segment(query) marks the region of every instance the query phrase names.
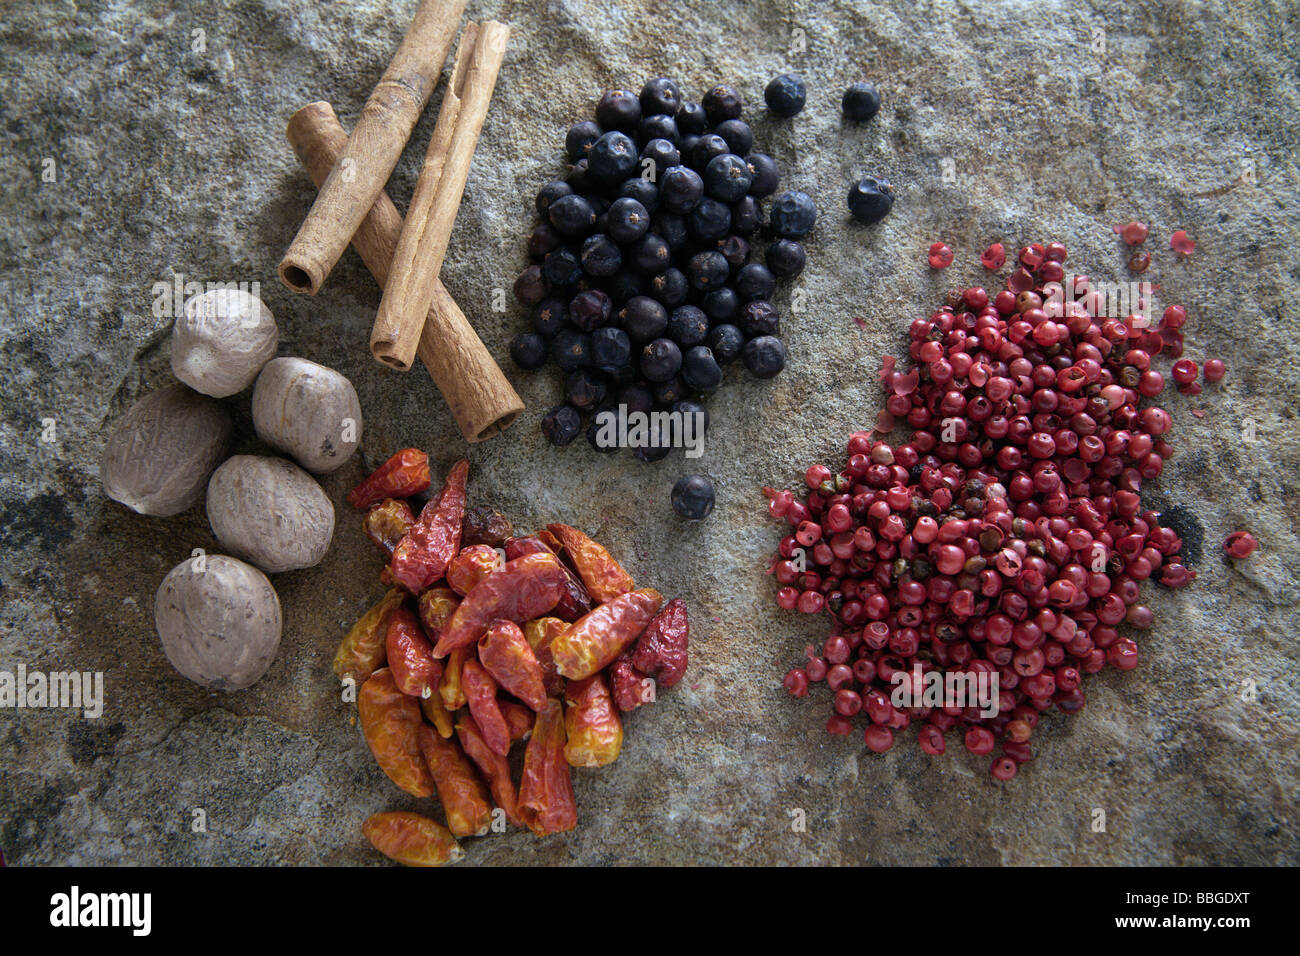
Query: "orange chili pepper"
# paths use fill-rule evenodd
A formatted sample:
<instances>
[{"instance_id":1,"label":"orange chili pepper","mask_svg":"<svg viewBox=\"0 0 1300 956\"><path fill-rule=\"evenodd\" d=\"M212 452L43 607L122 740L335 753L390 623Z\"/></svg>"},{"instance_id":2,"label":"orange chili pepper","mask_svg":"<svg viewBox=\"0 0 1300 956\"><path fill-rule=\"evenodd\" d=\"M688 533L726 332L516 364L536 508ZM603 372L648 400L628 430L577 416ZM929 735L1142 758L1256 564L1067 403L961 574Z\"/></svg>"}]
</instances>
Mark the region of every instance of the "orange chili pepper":
<instances>
[{"instance_id":1,"label":"orange chili pepper","mask_svg":"<svg viewBox=\"0 0 1300 956\"><path fill-rule=\"evenodd\" d=\"M391 859L408 866L438 866L459 861L465 855L451 833L435 821L413 812L385 812L372 815L362 825L363 833L375 848Z\"/></svg>"},{"instance_id":2,"label":"orange chili pepper","mask_svg":"<svg viewBox=\"0 0 1300 956\"><path fill-rule=\"evenodd\" d=\"M452 717L444 705L440 693L435 693L429 697L420 699L420 707L425 717L434 727L443 738L450 738L453 732Z\"/></svg>"},{"instance_id":3,"label":"orange chili pepper","mask_svg":"<svg viewBox=\"0 0 1300 956\"><path fill-rule=\"evenodd\" d=\"M662 596L654 589L642 589L621 595L593 610L558 635L550 646L559 673L572 680L586 678L601 670L616 659L643 631L662 603Z\"/></svg>"},{"instance_id":4,"label":"orange chili pepper","mask_svg":"<svg viewBox=\"0 0 1300 956\"><path fill-rule=\"evenodd\" d=\"M403 603L405 596L403 592L395 588L389 590L380 601L366 612L352 627L342 641L333 660L333 671L341 680L350 677L360 685L385 663L387 622L389 614Z\"/></svg>"},{"instance_id":5,"label":"orange chili pepper","mask_svg":"<svg viewBox=\"0 0 1300 956\"><path fill-rule=\"evenodd\" d=\"M423 723L420 707L416 699L402 693L396 685L391 670L385 668L375 672L362 686L357 701L360 720L365 738L381 768L398 787L417 797L433 796L434 788L433 781L419 748L418 732Z\"/></svg>"},{"instance_id":6,"label":"orange chili pepper","mask_svg":"<svg viewBox=\"0 0 1300 956\"><path fill-rule=\"evenodd\" d=\"M439 688L439 694L447 711L453 713L466 706L467 701L462 682L462 669L469 650L463 647L455 650L445 659L442 679Z\"/></svg>"},{"instance_id":7,"label":"orange chili pepper","mask_svg":"<svg viewBox=\"0 0 1300 956\"><path fill-rule=\"evenodd\" d=\"M609 688L602 674L596 673L586 679L568 682L565 693L566 759L571 766L588 767L606 766L616 760L620 752L623 735L621 720L612 700Z\"/></svg>"},{"instance_id":8,"label":"orange chili pepper","mask_svg":"<svg viewBox=\"0 0 1300 956\"><path fill-rule=\"evenodd\" d=\"M566 554L572 562L587 590L595 601L603 604L636 588L633 579L610 554L607 550L580 530L564 524L549 524L548 529L562 544Z\"/></svg>"},{"instance_id":9,"label":"orange chili pepper","mask_svg":"<svg viewBox=\"0 0 1300 956\"><path fill-rule=\"evenodd\" d=\"M455 740L443 739L430 726L420 727L419 738L420 748L434 782L445 813L449 830L456 837L484 835L491 826L491 809L486 788Z\"/></svg>"}]
</instances>

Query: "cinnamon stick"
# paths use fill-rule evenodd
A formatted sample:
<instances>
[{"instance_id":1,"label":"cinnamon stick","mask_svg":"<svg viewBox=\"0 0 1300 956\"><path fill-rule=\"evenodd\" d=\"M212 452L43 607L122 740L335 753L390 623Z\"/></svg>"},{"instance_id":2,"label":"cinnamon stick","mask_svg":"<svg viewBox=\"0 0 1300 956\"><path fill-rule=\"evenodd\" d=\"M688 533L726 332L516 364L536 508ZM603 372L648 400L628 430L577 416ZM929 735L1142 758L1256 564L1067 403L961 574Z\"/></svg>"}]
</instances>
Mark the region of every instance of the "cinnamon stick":
<instances>
[{"instance_id":1,"label":"cinnamon stick","mask_svg":"<svg viewBox=\"0 0 1300 956\"><path fill-rule=\"evenodd\" d=\"M441 281L435 281L433 299L419 341L418 352L468 442L477 442L496 435L510 425L525 406ZM303 107L291 117L286 131L290 142L315 185L321 186L350 141L329 102L316 102ZM352 237L352 245L382 288L388 280L390 265L402 226L402 217L386 194L382 192Z\"/></svg>"},{"instance_id":2,"label":"cinnamon stick","mask_svg":"<svg viewBox=\"0 0 1300 956\"><path fill-rule=\"evenodd\" d=\"M478 139L482 129L511 30L505 24L492 21L466 27L439 119L430 143L393 259L390 280L385 289L371 335L371 350L378 360L398 369L408 369L415 357L424 321L435 294L434 285L447 249Z\"/></svg>"},{"instance_id":3,"label":"cinnamon stick","mask_svg":"<svg viewBox=\"0 0 1300 956\"><path fill-rule=\"evenodd\" d=\"M321 189L316 200L277 269L283 283L296 292L316 293L382 192L438 80L465 8L465 0L423 0L398 50L367 101L352 135Z\"/></svg>"}]
</instances>

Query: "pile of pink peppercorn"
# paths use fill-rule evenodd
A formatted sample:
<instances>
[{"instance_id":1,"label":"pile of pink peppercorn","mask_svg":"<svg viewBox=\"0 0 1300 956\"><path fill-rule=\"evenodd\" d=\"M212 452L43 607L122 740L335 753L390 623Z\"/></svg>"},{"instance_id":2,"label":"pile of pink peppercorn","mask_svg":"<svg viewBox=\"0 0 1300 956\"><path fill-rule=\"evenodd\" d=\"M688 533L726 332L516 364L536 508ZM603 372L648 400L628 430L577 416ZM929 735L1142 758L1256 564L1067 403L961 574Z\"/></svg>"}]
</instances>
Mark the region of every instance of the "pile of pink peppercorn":
<instances>
[{"instance_id":1,"label":"pile of pink peppercorn","mask_svg":"<svg viewBox=\"0 0 1300 956\"><path fill-rule=\"evenodd\" d=\"M865 744L876 753L891 749L896 733L916 723L922 751L942 755L951 731L976 755L993 754L991 775L1008 781L1032 755L1030 738L1040 715L1054 708L1071 715L1085 706L1084 677L1110 666L1129 671L1139 662L1135 632L1152 626L1153 612L1139 600L1147 579L1178 589L1197 576L1180 560L1181 539L1141 502L1142 485L1158 478L1172 453L1170 412L1150 403L1166 387L1156 357L1181 358L1186 310L1171 305L1156 322L1138 315L1112 316L1087 276L1067 276L1063 244L1026 246L1001 292L974 287L951 292L941 309L910 324L909 367L903 371L886 355L879 375L886 404L875 429L852 434L840 469L813 464L800 491L765 489L770 514L790 524L772 564L781 608L831 616L831 633L783 683L796 698L824 681L834 698L829 732L848 736L865 720ZM919 671L998 675L997 715L969 705L894 707L892 693L915 683ZM1173 366L1174 381L1186 395L1195 383L1186 360ZM1006 260L1000 245L987 250L981 261L994 269ZM907 439L885 439L903 422L913 430ZM1223 377L1218 361L1206 363L1207 382Z\"/></svg>"}]
</instances>

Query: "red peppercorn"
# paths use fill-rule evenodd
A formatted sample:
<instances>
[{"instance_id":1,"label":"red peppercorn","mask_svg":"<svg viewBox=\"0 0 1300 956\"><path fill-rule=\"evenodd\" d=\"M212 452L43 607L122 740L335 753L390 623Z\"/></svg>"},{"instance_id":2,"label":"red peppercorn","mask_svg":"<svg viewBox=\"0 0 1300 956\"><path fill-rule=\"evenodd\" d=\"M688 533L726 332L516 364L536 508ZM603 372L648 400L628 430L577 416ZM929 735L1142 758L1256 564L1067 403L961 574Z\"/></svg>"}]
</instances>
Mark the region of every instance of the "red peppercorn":
<instances>
[{"instance_id":1,"label":"red peppercorn","mask_svg":"<svg viewBox=\"0 0 1300 956\"><path fill-rule=\"evenodd\" d=\"M985 249L981 256L981 263L986 269L995 270L1001 268L1005 263L1006 259L1006 255L1004 247L1001 243L993 243Z\"/></svg>"},{"instance_id":2,"label":"red peppercorn","mask_svg":"<svg viewBox=\"0 0 1300 956\"><path fill-rule=\"evenodd\" d=\"M990 772L992 776L1000 781L1007 781L1013 778L1016 774L1018 766L1014 760L1007 756L1002 756L993 761Z\"/></svg>"},{"instance_id":3,"label":"red peppercorn","mask_svg":"<svg viewBox=\"0 0 1300 956\"><path fill-rule=\"evenodd\" d=\"M1181 359L1173 364L1171 371L1175 383L1182 387L1192 384L1198 376L1199 370L1198 364L1189 359Z\"/></svg>"},{"instance_id":4,"label":"red peppercorn","mask_svg":"<svg viewBox=\"0 0 1300 956\"><path fill-rule=\"evenodd\" d=\"M868 748L877 753L887 752L893 745L893 732L887 727L876 724L872 724L865 729L864 738Z\"/></svg>"},{"instance_id":5,"label":"red peppercorn","mask_svg":"<svg viewBox=\"0 0 1300 956\"><path fill-rule=\"evenodd\" d=\"M1231 557L1237 559L1243 559L1249 557L1255 550L1258 544L1257 539L1248 531L1237 531L1228 535L1224 543L1225 552Z\"/></svg>"},{"instance_id":6,"label":"red peppercorn","mask_svg":"<svg viewBox=\"0 0 1300 956\"><path fill-rule=\"evenodd\" d=\"M799 698L808 696L808 675L804 670L796 668L789 671L783 682L785 689L794 697Z\"/></svg>"},{"instance_id":7,"label":"red peppercorn","mask_svg":"<svg viewBox=\"0 0 1300 956\"><path fill-rule=\"evenodd\" d=\"M953 251L949 246L942 242L935 242L930 246L928 256L928 261L931 267L935 269L943 269L952 264L954 257Z\"/></svg>"},{"instance_id":8,"label":"red peppercorn","mask_svg":"<svg viewBox=\"0 0 1300 956\"><path fill-rule=\"evenodd\" d=\"M1206 382L1213 383L1217 382L1223 379L1226 373L1226 367L1224 362L1220 359L1215 358L1206 360L1203 367L1203 376Z\"/></svg>"},{"instance_id":9,"label":"red peppercorn","mask_svg":"<svg viewBox=\"0 0 1300 956\"><path fill-rule=\"evenodd\" d=\"M1124 242L1129 245L1138 245L1144 242L1149 233L1148 225L1137 221L1133 221L1122 227L1121 234Z\"/></svg>"},{"instance_id":10,"label":"red peppercorn","mask_svg":"<svg viewBox=\"0 0 1300 956\"><path fill-rule=\"evenodd\" d=\"M994 749L995 739L991 731L982 727L972 727L965 733L965 746L972 753L978 755L986 755Z\"/></svg>"}]
</instances>

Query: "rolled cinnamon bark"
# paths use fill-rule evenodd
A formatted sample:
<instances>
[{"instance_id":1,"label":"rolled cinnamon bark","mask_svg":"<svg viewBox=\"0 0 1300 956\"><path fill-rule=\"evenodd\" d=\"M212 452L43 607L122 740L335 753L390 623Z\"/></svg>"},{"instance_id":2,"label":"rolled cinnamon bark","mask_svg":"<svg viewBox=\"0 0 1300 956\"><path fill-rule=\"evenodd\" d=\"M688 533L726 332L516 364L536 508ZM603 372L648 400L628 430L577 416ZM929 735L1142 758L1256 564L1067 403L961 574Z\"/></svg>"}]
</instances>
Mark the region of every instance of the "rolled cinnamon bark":
<instances>
[{"instance_id":1,"label":"rolled cinnamon bark","mask_svg":"<svg viewBox=\"0 0 1300 956\"><path fill-rule=\"evenodd\" d=\"M404 38L390 64L367 101L352 136L325 181L313 205L277 270L283 283L296 292L316 293L381 193L433 91L464 12L465 0L423 0Z\"/></svg>"},{"instance_id":2,"label":"rolled cinnamon bark","mask_svg":"<svg viewBox=\"0 0 1300 956\"><path fill-rule=\"evenodd\" d=\"M525 406L441 281L437 281L419 342L418 352L468 442L478 442L500 433L512 423ZM287 127L287 137L315 185L324 182L349 140L329 102L316 102L303 107L292 116ZM383 191L352 237L352 244L381 287L388 281L390 265L402 226L402 217Z\"/></svg>"},{"instance_id":3,"label":"rolled cinnamon bark","mask_svg":"<svg viewBox=\"0 0 1300 956\"><path fill-rule=\"evenodd\" d=\"M428 148L391 266L391 280L386 287L372 331L371 350L378 360L398 369L408 369L415 357L423 323L434 296L434 285L447 249L476 146L488 109L511 30L505 24L492 21L466 27L439 119Z\"/></svg>"}]
</instances>

